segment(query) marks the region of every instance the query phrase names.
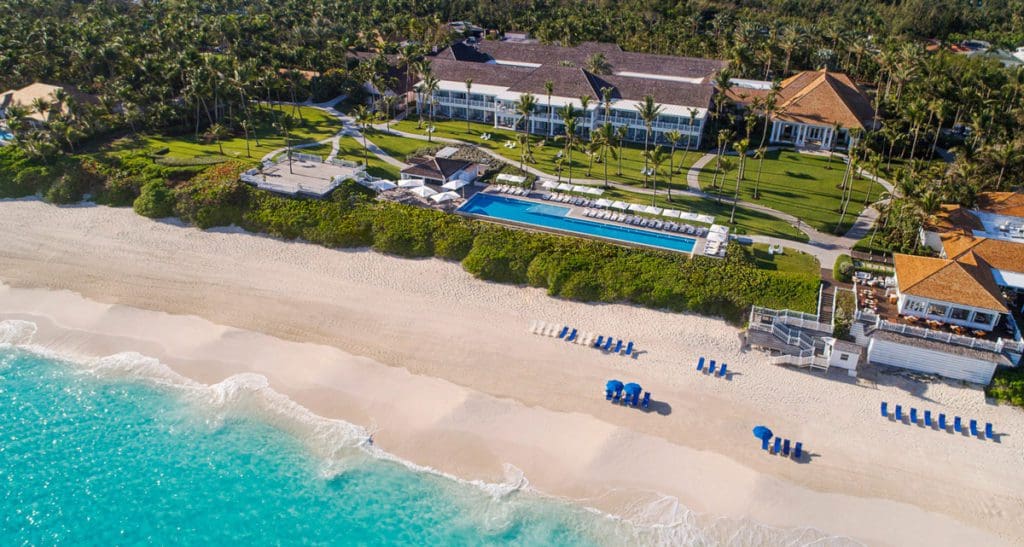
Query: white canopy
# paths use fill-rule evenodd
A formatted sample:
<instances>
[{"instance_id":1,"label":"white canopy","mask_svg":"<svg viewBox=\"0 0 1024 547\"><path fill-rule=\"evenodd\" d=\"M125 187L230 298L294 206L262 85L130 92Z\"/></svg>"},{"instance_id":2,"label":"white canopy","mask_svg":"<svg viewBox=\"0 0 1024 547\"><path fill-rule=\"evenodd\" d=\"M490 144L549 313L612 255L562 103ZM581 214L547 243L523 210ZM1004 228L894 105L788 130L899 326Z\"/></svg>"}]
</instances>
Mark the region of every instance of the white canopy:
<instances>
[{"instance_id":1,"label":"white canopy","mask_svg":"<svg viewBox=\"0 0 1024 547\"><path fill-rule=\"evenodd\" d=\"M447 190L458 190L471 183L468 181L461 179L456 179L445 183L441 187Z\"/></svg>"},{"instance_id":2,"label":"white canopy","mask_svg":"<svg viewBox=\"0 0 1024 547\"><path fill-rule=\"evenodd\" d=\"M557 182L549 180L544 180L541 184L542 187L546 189L556 189L559 185Z\"/></svg>"},{"instance_id":3,"label":"white canopy","mask_svg":"<svg viewBox=\"0 0 1024 547\"><path fill-rule=\"evenodd\" d=\"M639 204L633 203L628 206L628 210L636 212L646 212L646 210L645 206Z\"/></svg>"},{"instance_id":4,"label":"white canopy","mask_svg":"<svg viewBox=\"0 0 1024 547\"><path fill-rule=\"evenodd\" d=\"M679 218L681 214L681 211L672 209L666 209L662 211L662 216L673 218Z\"/></svg>"},{"instance_id":5,"label":"white canopy","mask_svg":"<svg viewBox=\"0 0 1024 547\"><path fill-rule=\"evenodd\" d=\"M626 203L621 201L615 201L609 206L616 209L625 210L629 209L629 204Z\"/></svg>"},{"instance_id":6,"label":"white canopy","mask_svg":"<svg viewBox=\"0 0 1024 547\"><path fill-rule=\"evenodd\" d=\"M392 181L386 180L380 180L372 183L373 188L377 191L381 192L393 189L397 187Z\"/></svg>"},{"instance_id":7,"label":"white canopy","mask_svg":"<svg viewBox=\"0 0 1024 547\"><path fill-rule=\"evenodd\" d=\"M427 198L433 195L437 194L437 192L425 186L418 186L410 189L411 192L421 197Z\"/></svg>"},{"instance_id":8,"label":"white canopy","mask_svg":"<svg viewBox=\"0 0 1024 547\"><path fill-rule=\"evenodd\" d=\"M589 193L589 188L585 186L577 185L573 185L571 189L572 192L579 193Z\"/></svg>"},{"instance_id":9,"label":"white canopy","mask_svg":"<svg viewBox=\"0 0 1024 547\"><path fill-rule=\"evenodd\" d=\"M509 183L514 184L522 184L526 181L526 177L503 173L496 176L497 181Z\"/></svg>"},{"instance_id":10,"label":"white canopy","mask_svg":"<svg viewBox=\"0 0 1024 547\"><path fill-rule=\"evenodd\" d=\"M589 187L587 191L588 194L598 196L602 195L604 192L604 190L599 188L593 187Z\"/></svg>"},{"instance_id":11,"label":"white canopy","mask_svg":"<svg viewBox=\"0 0 1024 547\"><path fill-rule=\"evenodd\" d=\"M398 186L404 188L412 188L417 187L424 186L425 182L423 179L402 179L398 181Z\"/></svg>"},{"instance_id":12,"label":"white canopy","mask_svg":"<svg viewBox=\"0 0 1024 547\"><path fill-rule=\"evenodd\" d=\"M556 189L560 191L570 191L572 190L572 186L566 183L562 183L557 185Z\"/></svg>"},{"instance_id":13,"label":"white canopy","mask_svg":"<svg viewBox=\"0 0 1024 547\"><path fill-rule=\"evenodd\" d=\"M663 209L660 208L655 206L649 206L645 207L644 212L654 215L659 215L662 213Z\"/></svg>"},{"instance_id":14,"label":"white canopy","mask_svg":"<svg viewBox=\"0 0 1024 547\"><path fill-rule=\"evenodd\" d=\"M613 205L613 202L609 200L602 198L597 200L596 200L595 204L597 207L604 208L609 207Z\"/></svg>"},{"instance_id":15,"label":"white canopy","mask_svg":"<svg viewBox=\"0 0 1024 547\"><path fill-rule=\"evenodd\" d=\"M454 200L460 197L457 193L449 191L435 194L429 197L430 199L438 203L441 203Z\"/></svg>"}]
</instances>

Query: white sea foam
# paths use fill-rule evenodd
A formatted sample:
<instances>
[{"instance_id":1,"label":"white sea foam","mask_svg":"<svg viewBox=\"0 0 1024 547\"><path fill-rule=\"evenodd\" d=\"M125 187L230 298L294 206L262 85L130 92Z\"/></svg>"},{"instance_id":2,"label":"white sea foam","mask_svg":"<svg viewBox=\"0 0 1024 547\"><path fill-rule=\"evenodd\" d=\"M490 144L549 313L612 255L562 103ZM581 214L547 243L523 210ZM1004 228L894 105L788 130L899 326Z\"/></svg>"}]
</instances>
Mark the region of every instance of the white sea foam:
<instances>
[{"instance_id":1,"label":"white sea foam","mask_svg":"<svg viewBox=\"0 0 1024 547\"><path fill-rule=\"evenodd\" d=\"M578 519L595 519L609 528L604 538L611 544L641 543L655 545L756 545L771 544L801 546L860 545L846 538L834 537L814 529L777 529L746 519L726 519L697 514L685 507L675 497L656 494L625 509L621 515L613 515L588 506L585 500L560 499L535 491L522 471L509 463L504 466L505 480L499 483L465 479L397 457L373 445L371 433L366 429L346 421L321 417L271 388L266 377L255 373L236 374L214 385L203 384L181 375L155 358L133 352L125 352L98 358L85 359L60 353L32 343L38 326L30 321L0 320L0 347L14 347L67 363L75 369L101 378L141 382L170 390L181 395L184 401L206 410L211 427L218 428L229 418L255 418L298 438L322 462L321 473L322 478L335 477L359 465L361 455L398 464L412 471L439 476L458 484L469 485L486 494L491 502L477 507L489 529L500 530L513 525L519 508L523 503L560 501L578 507ZM596 525L594 520L581 521L576 524L582 529Z\"/></svg>"}]
</instances>

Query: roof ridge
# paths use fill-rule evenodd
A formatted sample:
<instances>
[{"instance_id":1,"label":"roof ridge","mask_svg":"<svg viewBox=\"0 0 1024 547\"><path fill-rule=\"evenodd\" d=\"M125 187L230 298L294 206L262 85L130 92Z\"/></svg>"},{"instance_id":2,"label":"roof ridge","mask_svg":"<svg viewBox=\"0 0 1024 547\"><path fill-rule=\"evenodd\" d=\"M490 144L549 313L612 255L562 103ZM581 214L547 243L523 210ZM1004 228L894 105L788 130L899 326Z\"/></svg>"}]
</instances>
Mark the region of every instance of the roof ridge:
<instances>
[{"instance_id":1,"label":"roof ridge","mask_svg":"<svg viewBox=\"0 0 1024 547\"><path fill-rule=\"evenodd\" d=\"M943 270L951 264L956 262L953 260L939 258L910 255L905 255L917 260L942 262L942 264L928 274L922 277L907 287L901 290L903 292L908 292L925 281Z\"/></svg>"}]
</instances>

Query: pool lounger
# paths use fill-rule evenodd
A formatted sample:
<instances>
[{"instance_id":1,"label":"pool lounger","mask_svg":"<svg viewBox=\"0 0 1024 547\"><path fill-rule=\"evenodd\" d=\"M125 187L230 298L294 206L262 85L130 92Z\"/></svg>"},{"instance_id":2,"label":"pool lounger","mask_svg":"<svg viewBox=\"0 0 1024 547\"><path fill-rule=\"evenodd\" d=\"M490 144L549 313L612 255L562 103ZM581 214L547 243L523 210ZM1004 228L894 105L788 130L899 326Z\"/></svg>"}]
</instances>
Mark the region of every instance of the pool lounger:
<instances>
[{"instance_id":1,"label":"pool lounger","mask_svg":"<svg viewBox=\"0 0 1024 547\"><path fill-rule=\"evenodd\" d=\"M783 445L782 452L783 456L789 456L790 452L790 441L789 439L785 439L783 443Z\"/></svg>"},{"instance_id":2,"label":"pool lounger","mask_svg":"<svg viewBox=\"0 0 1024 547\"><path fill-rule=\"evenodd\" d=\"M938 419L938 425L941 430L947 430L946 416L944 413L940 413Z\"/></svg>"},{"instance_id":3,"label":"pool lounger","mask_svg":"<svg viewBox=\"0 0 1024 547\"><path fill-rule=\"evenodd\" d=\"M617 342L613 351L613 353L618 353L622 350L623 342L620 338Z\"/></svg>"},{"instance_id":4,"label":"pool lounger","mask_svg":"<svg viewBox=\"0 0 1024 547\"><path fill-rule=\"evenodd\" d=\"M615 340L610 337L609 337L606 342L602 349L604 350L602 351L608 351L611 347L611 346L614 341Z\"/></svg>"},{"instance_id":5,"label":"pool lounger","mask_svg":"<svg viewBox=\"0 0 1024 547\"><path fill-rule=\"evenodd\" d=\"M697 366L697 370L698 372L702 372L704 367L705 361L705 357L701 356L699 359Z\"/></svg>"},{"instance_id":6,"label":"pool lounger","mask_svg":"<svg viewBox=\"0 0 1024 547\"><path fill-rule=\"evenodd\" d=\"M772 452L774 454L779 454L781 451L781 444L782 440L780 437L776 437L775 440Z\"/></svg>"},{"instance_id":7,"label":"pool lounger","mask_svg":"<svg viewBox=\"0 0 1024 547\"><path fill-rule=\"evenodd\" d=\"M708 372L709 374L714 375L716 367L716 364L714 360L711 360L709 365Z\"/></svg>"},{"instance_id":8,"label":"pool lounger","mask_svg":"<svg viewBox=\"0 0 1024 547\"><path fill-rule=\"evenodd\" d=\"M925 410L924 413L924 425L927 427L932 427L932 414L930 410Z\"/></svg>"},{"instance_id":9,"label":"pool lounger","mask_svg":"<svg viewBox=\"0 0 1024 547\"><path fill-rule=\"evenodd\" d=\"M761 449L767 451L769 450L769 446L770 438L766 436L762 438L762 442Z\"/></svg>"},{"instance_id":10,"label":"pool lounger","mask_svg":"<svg viewBox=\"0 0 1024 547\"><path fill-rule=\"evenodd\" d=\"M569 330L569 326L564 326L560 333L558 334L558 338L561 339L565 338L565 337Z\"/></svg>"},{"instance_id":11,"label":"pool lounger","mask_svg":"<svg viewBox=\"0 0 1024 547\"><path fill-rule=\"evenodd\" d=\"M993 426L991 423L986 423L985 426L984 431L986 440L987 439L991 439L994 437Z\"/></svg>"},{"instance_id":12,"label":"pool lounger","mask_svg":"<svg viewBox=\"0 0 1024 547\"><path fill-rule=\"evenodd\" d=\"M900 405L896 405L895 410L895 414L896 420L901 421L902 423L903 419L902 406Z\"/></svg>"},{"instance_id":13,"label":"pool lounger","mask_svg":"<svg viewBox=\"0 0 1024 547\"><path fill-rule=\"evenodd\" d=\"M796 442L794 448L793 457L797 460L801 459L803 450L802 449L802 442Z\"/></svg>"},{"instance_id":14,"label":"pool lounger","mask_svg":"<svg viewBox=\"0 0 1024 547\"><path fill-rule=\"evenodd\" d=\"M593 347L595 348L599 348L603 342L604 341L604 337L602 336L598 336L597 340L593 343Z\"/></svg>"},{"instance_id":15,"label":"pool lounger","mask_svg":"<svg viewBox=\"0 0 1024 547\"><path fill-rule=\"evenodd\" d=\"M972 419L969 423L970 431L971 435L977 437L978 435L978 427L977 420Z\"/></svg>"},{"instance_id":16,"label":"pool lounger","mask_svg":"<svg viewBox=\"0 0 1024 547\"><path fill-rule=\"evenodd\" d=\"M881 402L881 415L884 417L888 417L888 411L887 402L882 401L884 402Z\"/></svg>"},{"instance_id":17,"label":"pool lounger","mask_svg":"<svg viewBox=\"0 0 1024 547\"><path fill-rule=\"evenodd\" d=\"M726 363L722 363L721 367L718 374L718 377L725 377L727 373L727 365Z\"/></svg>"},{"instance_id":18,"label":"pool lounger","mask_svg":"<svg viewBox=\"0 0 1024 547\"><path fill-rule=\"evenodd\" d=\"M910 421L911 423L916 425L918 422L917 409L915 408L911 408L910 413Z\"/></svg>"},{"instance_id":19,"label":"pool lounger","mask_svg":"<svg viewBox=\"0 0 1024 547\"><path fill-rule=\"evenodd\" d=\"M566 341L571 342L575 340L577 336L577 329L574 328L571 333L566 339Z\"/></svg>"},{"instance_id":20,"label":"pool lounger","mask_svg":"<svg viewBox=\"0 0 1024 547\"><path fill-rule=\"evenodd\" d=\"M961 417L958 416L954 418L954 431L960 434L963 430L962 425L962 421Z\"/></svg>"},{"instance_id":21,"label":"pool lounger","mask_svg":"<svg viewBox=\"0 0 1024 547\"><path fill-rule=\"evenodd\" d=\"M650 402L650 392L645 392L641 403L641 408L645 409L649 408Z\"/></svg>"},{"instance_id":22,"label":"pool lounger","mask_svg":"<svg viewBox=\"0 0 1024 547\"><path fill-rule=\"evenodd\" d=\"M631 341L629 341L626 347L625 353L626 357L632 355L634 343Z\"/></svg>"}]
</instances>

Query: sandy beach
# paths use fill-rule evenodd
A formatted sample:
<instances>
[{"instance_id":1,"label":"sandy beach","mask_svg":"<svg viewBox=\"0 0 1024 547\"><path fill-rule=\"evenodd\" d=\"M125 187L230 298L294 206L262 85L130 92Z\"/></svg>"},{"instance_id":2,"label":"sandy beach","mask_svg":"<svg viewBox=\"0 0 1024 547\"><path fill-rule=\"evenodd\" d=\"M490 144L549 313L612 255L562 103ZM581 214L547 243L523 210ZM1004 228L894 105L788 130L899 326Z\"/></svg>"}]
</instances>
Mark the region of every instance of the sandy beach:
<instances>
[{"instance_id":1,"label":"sandy beach","mask_svg":"<svg viewBox=\"0 0 1024 547\"><path fill-rule=\"evenodd\" d=\"M0 201L0 320L32 320L38 327L32 342L77 357L132 352L153 356L183 376L211 385L250 371L266 377L271 388L321 416L349 421L372 432L375 446L400 458L465 479L497 483L527 481L531 489L648 523L668 523L692 517L713 535L716 522L752 520L774 529L810 528L873 545L997 545L1024 544L1024 411L987 403L980 388L944 382L922 383L887 374L872 381L773 367L761 352L741 352L741 331L719 320L618 305L591 305L551 299L542 290L485 283L466 274L459 265L436 260L404 260L363 250L340 251L253 235L231 229L207 231L141 218L128 209L85 206L58 208L33 200ZM878 414L882 400L992 422L1000 438L995 442L889 422ZM634 360L528 333L533 321L569 324L583 331L636 340L640 353ZM612 405L604 400L604 383L611 378L638 382L654 396L653 413ZM783 437L802 440L811 457L804 463L764 454L750 430L762 423ZM701 355L729 363L730 381L697 374L693 367Z\"/></svg>"}]
</instances>

